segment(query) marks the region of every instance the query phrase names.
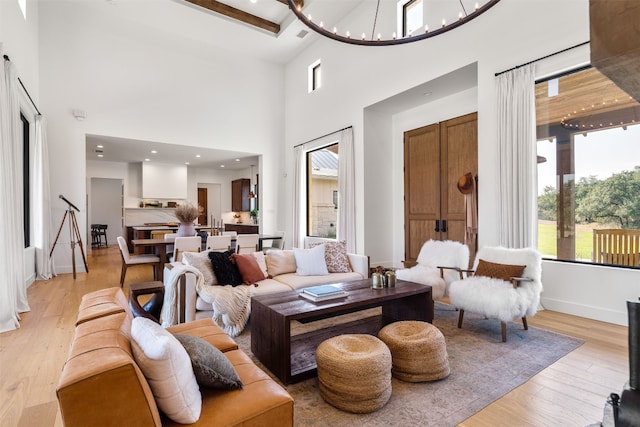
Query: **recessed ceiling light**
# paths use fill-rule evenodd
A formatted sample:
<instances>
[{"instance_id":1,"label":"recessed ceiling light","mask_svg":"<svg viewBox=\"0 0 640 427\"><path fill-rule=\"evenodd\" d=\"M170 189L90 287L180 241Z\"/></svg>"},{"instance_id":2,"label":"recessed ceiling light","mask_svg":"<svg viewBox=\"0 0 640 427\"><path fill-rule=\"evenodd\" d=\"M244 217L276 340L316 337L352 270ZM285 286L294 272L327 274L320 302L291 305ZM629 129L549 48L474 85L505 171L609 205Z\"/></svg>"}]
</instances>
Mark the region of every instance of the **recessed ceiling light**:
<instances>
[{"instance_id":1,"label":"recessed ceiling light","mask_svg":"<svg viewBox=\"0 0 640 427\"><path fill-rule=\"evenodd\" d=\"M185 161L185 165L189 165L191 163L187 161L186 163Z\"/></svg>"},{"instance_id":2,"label":"recessed ceiling light","mask_svg":"<svg viewBox=\"0 0 640 427\"><path fill-rule=\"evenodd\" d=\"M257 3L257 0L250 0L250 2L254 4Z\"/></svg>"},{"instance_id":3,"label":"recessed ceiling light","mask_svg":"<svg viewBox=\"0 0 640 427\"><path fill-rule=\"evenodd\" d=\"M151 153L153 154L157 154L157 150L152 150Z\"/></svg>"},{"instance_id":4,"label":"recessed ceiling light","mask_svg":"<svg viewBox=\"0 0 640 427\"><path fill-rule=\"evenodd\" d=\"M236 158L235 161L238 162L241 160L238 158Z\"/></svg>"},{"instance_id":5,"label":"recessed ceiling light","mask_svg":"<svg viewBox=\"0 0 640 427\"><path fill-rule=\"evenodd\" d=\"M151 160L149 158L145 158L145 162L146 160L147 162Z\"/></svg>"},{"instance_id":6,"label":"recessed ceiling light","mask_svg":"<svg viewBox=\"0 0 640 427\"><path fill-rule=\"evenodd\" d=\"M202 157L198 154L197 153L195 157L198 158Z\"/></svg>"},{"instance_id":7,"label":"recessed ceiling light","mask_svg":"<svg viewBox=\"0 0 640 427\"><path fill-rule=\"evenodd\" d=\"M102 158L104 157L103 154L98 154L97 157Z\"/></svg>"},{"instance_id":8,"label":"recessed ceiling light","mask_svg":"<svg viewBox=\"0 0 640 427\"><path fill-rule=\"evenodd\" d=\"M220 165L221 168L224 168L226 166L224 165Z\"/></svg>"},{"instance_id":9,"label":"recessed ceiling light","mask_svg":"<svg viewBox=\"0 0 640 427\"><path fill-rule=\"evenodd\" d=\"M105 147L102 145L97 145L96 148L97 148L101 149Z\"/></svg>"}]
</instances>

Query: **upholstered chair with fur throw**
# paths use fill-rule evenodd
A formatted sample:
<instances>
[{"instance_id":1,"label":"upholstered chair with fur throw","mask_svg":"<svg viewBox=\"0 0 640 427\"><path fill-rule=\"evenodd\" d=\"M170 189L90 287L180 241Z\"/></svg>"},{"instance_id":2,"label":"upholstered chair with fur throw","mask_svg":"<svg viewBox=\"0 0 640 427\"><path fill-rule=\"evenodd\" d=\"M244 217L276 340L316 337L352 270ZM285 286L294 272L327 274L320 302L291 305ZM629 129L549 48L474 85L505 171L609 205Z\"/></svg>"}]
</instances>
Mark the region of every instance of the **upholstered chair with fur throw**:
<instances>
[{"instance_id":1,"label":"upholstered chair with fur throw","mask_svg":"<svg viewBox=\"0 0 640 427\"><path fill-rule=\"evenodd\" d=\"M432 296L434 300L443 298L447 294L448 286L451 282L460 279L459 271L468 269L469 263L469 250L467 246L459 242L451 241L441 241L429 240L423 244L417 259L417 265L409 268L396 271L396 278L426 285L432 286Z\"/></svg>"},{"instance_id":2,"label":"upholstered chair with fur throw","mask_svg":"<svg viewBox=\"0 0 640 427\"><path fill-rule=\"evenodd\" d=\"M512 321L516 318L522 318L524 329L528 329L526 317L535 315L540 301L540 295L542 291L541 274L541 255L537 250L528 248L522 249L511 249L500 247L484 247L477 253L473 268L475 272L472 276L450 283L449 293L450 303L460 311L459 316L458 327L461 327L465 311L476 313L490 319L497 319L501 321L502 341L506 342L506 323Z\"/></svg>"}]
</instances>

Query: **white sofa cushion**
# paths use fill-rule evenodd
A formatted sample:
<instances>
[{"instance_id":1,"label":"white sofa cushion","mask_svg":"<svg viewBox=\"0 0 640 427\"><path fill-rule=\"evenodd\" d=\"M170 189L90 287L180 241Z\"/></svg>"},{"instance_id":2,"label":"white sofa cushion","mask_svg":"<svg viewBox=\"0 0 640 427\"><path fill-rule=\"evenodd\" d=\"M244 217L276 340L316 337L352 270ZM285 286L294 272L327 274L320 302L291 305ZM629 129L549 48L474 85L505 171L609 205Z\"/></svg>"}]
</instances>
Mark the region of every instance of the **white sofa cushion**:
<instances>
[{"instance_id":1,"label":"white sofa cushion","mask_svg":"<svg viewBox=\"0 0 640 427\"><path fill-rule=\"evenodd\" d=\"M321 276L316 275L312 276L301 276L295 273L284 274L274 277L275 280L288 286L292 289L298 289L311 286L318 285L344 282L363 279L364 277L360 274L356 272L352 272L348 273L333 273Z\"/></svg>"}]
</instances>

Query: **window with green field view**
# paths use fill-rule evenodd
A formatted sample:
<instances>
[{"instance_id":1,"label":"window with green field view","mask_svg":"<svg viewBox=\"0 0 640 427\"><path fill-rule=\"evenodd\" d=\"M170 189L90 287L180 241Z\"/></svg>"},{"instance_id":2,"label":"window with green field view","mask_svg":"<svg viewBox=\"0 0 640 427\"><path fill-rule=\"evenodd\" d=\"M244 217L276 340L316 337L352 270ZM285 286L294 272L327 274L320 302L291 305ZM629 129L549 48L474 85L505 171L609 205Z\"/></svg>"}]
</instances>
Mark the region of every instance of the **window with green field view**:
<instances>
[{"instance_id":1,"label":"window with green field view","mask_svg":"<svg viewBox=\"0 0 640 427\"><path fill-rule=\"evenodd\" d=\"M570 74L536 83L536 104L538 171L538 247L544 257L563 260L640 268L640 104L594 68L588 68Z\"/></svg>"}]
</instances>

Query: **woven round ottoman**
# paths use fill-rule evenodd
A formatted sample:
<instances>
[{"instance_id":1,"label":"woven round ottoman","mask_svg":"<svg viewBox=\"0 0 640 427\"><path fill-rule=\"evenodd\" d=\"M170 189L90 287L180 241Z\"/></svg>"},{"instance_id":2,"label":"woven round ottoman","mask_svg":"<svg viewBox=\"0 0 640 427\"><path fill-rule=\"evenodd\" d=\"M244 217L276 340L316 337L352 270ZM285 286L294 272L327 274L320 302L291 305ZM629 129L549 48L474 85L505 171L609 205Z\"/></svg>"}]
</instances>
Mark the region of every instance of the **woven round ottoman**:
<instances>
[{"instance_id":1,"label":"woven round ottoman","mask_svg":"<svg viewBox=\"0 0 640 427\"><path fill-rule=\"evenodd\" d=\"M326 402L337 408L354 413L365 413L372 412L384 406L390 398L391 392L391 353L385 344L375 336L363 334L348 334L334 337L326 340L319 345L316 351L317 370L320 394Z\"/></svg>"},{"instance_id":2,"label":"woven round ottoman","mask_svg":"<svg viewBox=\"0 0 640 427\"><path fill-rule=\"evenodd\" d=\"M447 377L450 373L448 358L444 336L438 328L427 322L415 321L399 321L388 325L380 330L379 337L390 349L392 356L392 375L398 379L409 382L419 382L439 380Z\"/></svg>"}]
</instances>

